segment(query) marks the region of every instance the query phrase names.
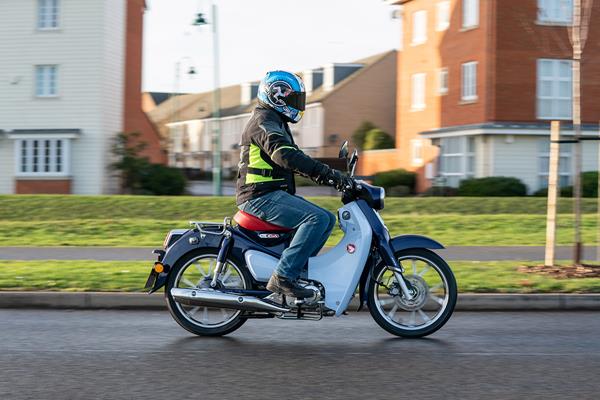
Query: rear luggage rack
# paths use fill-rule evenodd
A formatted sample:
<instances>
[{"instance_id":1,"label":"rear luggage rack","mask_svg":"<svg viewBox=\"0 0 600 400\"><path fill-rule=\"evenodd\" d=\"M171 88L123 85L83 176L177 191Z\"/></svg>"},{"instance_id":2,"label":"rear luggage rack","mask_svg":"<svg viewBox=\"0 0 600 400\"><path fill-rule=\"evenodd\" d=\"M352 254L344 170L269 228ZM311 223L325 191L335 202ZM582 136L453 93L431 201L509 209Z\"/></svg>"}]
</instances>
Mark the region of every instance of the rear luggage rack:
<instances>
[{"instance_id":1,"label":"rear luggage rack","mask_svg":"<svg viewBox=\"0 0 600 400\"><path fill-rule=\"evenodd\" d=\"M218 235L223 235L227 229L227 227L231 226L231 218L225 217L223 223L210 222L204 221L191 221L189 222L191 226L195 227L199 232L203 234Z\"/></svg>"}]
</instances>

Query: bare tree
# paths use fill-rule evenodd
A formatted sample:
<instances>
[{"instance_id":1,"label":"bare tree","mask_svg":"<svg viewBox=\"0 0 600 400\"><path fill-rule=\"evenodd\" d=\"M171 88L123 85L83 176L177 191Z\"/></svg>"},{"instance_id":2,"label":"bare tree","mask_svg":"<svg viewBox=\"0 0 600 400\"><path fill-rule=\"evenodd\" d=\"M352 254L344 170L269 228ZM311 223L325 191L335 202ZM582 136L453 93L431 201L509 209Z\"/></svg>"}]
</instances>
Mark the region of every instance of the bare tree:
<instances>
[{"instance_id":1,"label":"bare tree","mask_svg":"<svg viewBox=\"0 0 600 400\"><path fill-rule=\"evenodd\" d=\"M569 29L571 44L573 49L572 72L572 113L575 144L574 145L574 160L575 164L574 179L574 205L575 223L574 264L578 265L581 264L582 249L581 228L581 171L582 167L581 130L581 64L583 51L588 36L590 19L593 5L593 0L573 0L573 11L572 24Z\"/></svg>"}]
</instances>

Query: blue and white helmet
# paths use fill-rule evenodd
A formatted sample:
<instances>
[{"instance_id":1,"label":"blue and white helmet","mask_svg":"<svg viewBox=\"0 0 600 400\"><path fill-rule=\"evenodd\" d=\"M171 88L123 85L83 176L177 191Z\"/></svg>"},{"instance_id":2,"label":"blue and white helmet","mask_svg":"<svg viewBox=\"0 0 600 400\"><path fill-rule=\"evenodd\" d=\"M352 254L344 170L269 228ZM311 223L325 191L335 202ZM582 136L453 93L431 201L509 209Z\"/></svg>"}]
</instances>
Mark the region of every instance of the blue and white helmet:
<instances>
[{"instance_id":1,"label":"blue and white helmet","mask_svg":"<svg viewBox=\"0 0 600 400\"><path fill-rule=\"evenodd\" d=\"M303 115L305 108L306 96L305 87L300 77L292 73L284 71L271 71L261 80L258 91L258 99L261 104L270 108L285 116L291 122L296 123L300 121Z\"/></svg>"}]
</instances>

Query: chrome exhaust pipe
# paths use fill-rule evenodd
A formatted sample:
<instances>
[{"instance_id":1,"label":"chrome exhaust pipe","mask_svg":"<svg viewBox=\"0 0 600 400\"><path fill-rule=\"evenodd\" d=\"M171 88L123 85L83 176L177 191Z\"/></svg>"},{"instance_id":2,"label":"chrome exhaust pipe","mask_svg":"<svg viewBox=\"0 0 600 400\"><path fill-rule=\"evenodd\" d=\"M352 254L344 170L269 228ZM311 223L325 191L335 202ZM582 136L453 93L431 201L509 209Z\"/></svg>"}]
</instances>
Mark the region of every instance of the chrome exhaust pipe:
<instances>
[{"instance_id":1,"label":"chrome exhaust pipe","mask_svg":"<svg viewBox=\"0 0 600 400\"><path fill-rule=\"evenodd\" d=\"M225 293L211 289L195 289L171 288L170 293L176 302L189 305L210 307L225 308L248 311L263 312L289 312L290 309L265 301L256 297L229 293Z\"/></svg>"}]
</instances>

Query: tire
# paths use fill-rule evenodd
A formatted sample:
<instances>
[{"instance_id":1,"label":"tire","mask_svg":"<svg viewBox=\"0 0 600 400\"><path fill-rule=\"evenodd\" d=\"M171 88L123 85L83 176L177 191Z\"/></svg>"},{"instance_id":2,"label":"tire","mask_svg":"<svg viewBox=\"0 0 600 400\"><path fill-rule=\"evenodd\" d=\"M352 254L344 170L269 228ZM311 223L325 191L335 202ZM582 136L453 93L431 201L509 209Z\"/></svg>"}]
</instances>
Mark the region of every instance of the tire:
<instances>
[{"instance_id":1,"label":"tire","mask_svg":"<svg viewBox=\"0 0 600 400\"><path fill-rule=\"evenodd\" d=\"M455 308L457 297L457 286L455 278L448 264L439 256L430 250L417 248L399 251L395 253L395 257L400 260L405 269L404 277L415 284L415 288L420 289L419 301L415 304L408 304L401 295L391 295L388 286L393 286L392 290L398 290L397 282L385 265L381 264L375 267L369 280L367 303L371 314L378 325L391 334L406 338L418 338L432 334L442 327L450 318ZM439 276L439 281L444 284L444 298L438 297L439 284L429 287L426 279L434 280L428 276L430 271L435 271ZM400 317L398 321L394 320L398 311L409 314L409 324L403 323L404 319ZM422 268L428 279L419 276L418 269L418 262L426 265ZM428 314L430 308L435 308L436 303L440 308L434 316ZM409 259L412 265L412 272L406 264ZM422 321L422 325L417 325L417 316ZM387 286L378 284L378 281L384 283L387 278ZM388 313L384 306L392 306ZM418 309L420 302L425 302ZM415 324L411 325L412 320Z\"/></svg>"},{"instance_id":2,"label":"tire","mask_svg":"<svg viewBox=\"0 0 600 400\"><path fill-rule=\"evenodd\" d=\"M223 313L228 312L232 312L232 318L214 326L210 326L202 323L194 319L193 316L186 312L187 307L195 308L196 307L183 305L175 301L170 293L171 288L176 287L179 278L183 277L188 267L193 267L194 263L203 262L206 260L216 259L218 253L218 249L202 249L188 254L178 260L173 269L169 275L168 280L165 286L165 297L168 308L172 316L179 325L188 331L196 335L203 336L222 336L230 333L238 329L246 322L247 318L242 316L243 312L235 310L225 309L220 309ZM236 272L239 271L239 276L244 288L252 288L250 276L244 264L232 259L228 259L226 264L229 269L232 266L236 267ZM217 309L205 307L199 306L204 310L215 310Z\"/></svg>"}]
</instances>

